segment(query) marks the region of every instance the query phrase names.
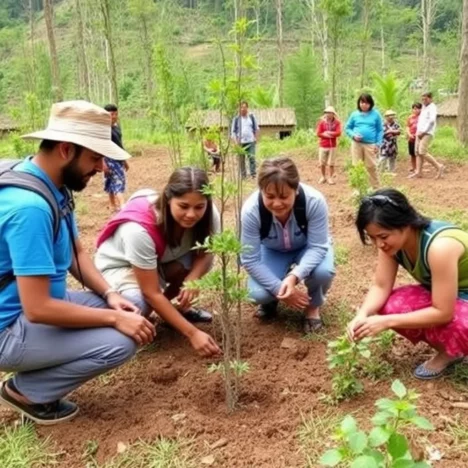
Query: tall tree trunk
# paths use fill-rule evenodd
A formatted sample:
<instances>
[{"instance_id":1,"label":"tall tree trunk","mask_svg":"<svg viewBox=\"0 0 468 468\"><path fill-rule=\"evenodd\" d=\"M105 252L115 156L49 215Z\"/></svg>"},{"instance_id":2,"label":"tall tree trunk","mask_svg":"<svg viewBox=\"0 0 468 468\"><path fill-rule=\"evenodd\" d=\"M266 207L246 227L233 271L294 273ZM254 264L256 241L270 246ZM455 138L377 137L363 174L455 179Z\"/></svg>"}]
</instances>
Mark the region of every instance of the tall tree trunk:
<instances>
[{"instance_id":1,"label":"tall tree trunk","mask_svg":"<svg viewBox=\"0 0 468 468\"><path fill-rule=\"evenodd\" d=\"M462 40L460 59L460 69L458 94L459 98L458 109L458 135L460 140L464 145L468 144L468 0L463 0Z\"/></svg>"},{"instance_id":2,"label":"tall tree trunk","mask_svg":"<svg viewBox=\"0 0 468 468\"><path fill-rule=\"evenodd\" d=\"M88 62L86 54L84 29L83 16L81 6L81 0L75 0L75 4L77 15L78 48L79 66L80 87L83 89L84 95L89 102L90 100L90 92L89 71Z\"/></svg>"},{"instance_id":3,"label":"tall tree trunk","mask_svg":"<svg viewBox=\"0 0 468 468\"><path fill-rule=\"evenodd\" d=\"M421 0L421 18L422 22L423 44L423 80L424 86L427 90L429 86L430 64L431 35L432 26L436 16L438 0Z\"/></svg>"},{"instance_id":4,"label":"tall tree trunk","mask_svg":"<svg viewBox=\"0 0 468 468\"><path fill-rule=\"evenodd\" d=\"M283 15L282 6L282 0L276 0L276 12L277 34L278 56L278 86L279 104L282 108L284 104L284 92L283 88L284 78L284 64L283 41L283 26L282 13Z\"/></svg>"},{"instance_id":5,"label":"tall tree trunk","mask_svg":"<svg viewBox=\"0 0 468 468\"><path fill-rule=\"evenodd\" d=\"M31 55L31 61L32 75L31 79L33 88L35 91L36 79L36 67L35 44L35 20L34 13L33 0L29 0L29 13L30 33Z\"/></svg>"},{"instance_id":6,"label":"tall tree trunk","mask_svg":"<svg viewBox=\"0 0 468 468\"><path fill-rule=\"evenodd\" d=\"M381 50L381 60L382 74L386 74L386 70L385 51L386 50L385 43L385 37L384 20L385 0L381 0L380 3L380 28Z\"/></svg>"},{"instance_id":7,"label":"tall tree trunk","mask_svg":"<svg viewBox=\"0 0 468 468\"><path fill-rule=\"evenodd\" d=\"M336 80L337 72L337 59L338 55L339 29L340 25L339 24L339 20L335 18L333 28L333 33L332 56L332 65L331 88L331 101L335 106L337 97L336 88L337 78Z\"/></svg>"},{"instance_id":8,"label":"tall tree trunk","mask_svg":"<svg viewBox=\"0 0 468 468\"><path fill-rule=\"evenodd\" d=\"M118 84L114 50L112 34L111 11L111 0L99 0L102 15L104 23L104 34L106 42L106 50L108 54L108 61L107 59L109 77L111 88L111 98L114 104L118 106Z\"/></svg>"},{"instance_id":9,"label":"tall tree trunk","mask_svg":"<svg viewBox=\"0 0 468 468\"><path fill-rule=\"evenodd\" d=\"M145 59L146 85L148 96L148 101L151 111L155 109L155 85L153 75L153 48L149 30L148 19L144 14L140 16L141 35ZM155 126L154 118L151 117L151 130L153 131ZM154 115L152 111L151 116Z\"/></svg>"},{"instance_id":10,"label":"tall tree trunk","mask_svg":"<svg viewBox=\"0 0 468 468\"><path fill-rule=\"evenodd\" d=\"M53 87L53 96L54 100L63 101L63 92L60 79L60 72L55 40L53 20L53 9L52 0L44 0L44 13L46 25L49 47L51 58L52 75Z\"/></svg>"},{"instance_id":11,"label":"tall tree trunk","mask_svg":"<svg viewBox=\"0 0 468 468\"><path fill-rule=\"evenodd\" d=\"M363 0L363 12L362 10L363 18L363 27L361 47L361 78L360 85L362 89L365 84L366 64L368 48L370 36L370 19L372 0Z\"/></svg>"}]
</instances>

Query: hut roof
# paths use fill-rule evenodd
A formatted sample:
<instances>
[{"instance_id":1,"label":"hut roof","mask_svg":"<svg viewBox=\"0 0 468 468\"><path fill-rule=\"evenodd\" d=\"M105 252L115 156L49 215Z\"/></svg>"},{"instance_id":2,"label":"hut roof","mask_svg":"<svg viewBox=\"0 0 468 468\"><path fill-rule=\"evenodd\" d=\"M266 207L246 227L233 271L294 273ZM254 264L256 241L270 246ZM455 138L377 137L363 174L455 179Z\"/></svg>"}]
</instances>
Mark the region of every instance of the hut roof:
<instances>
[{"instance_id":1,"label":"hut roof","mask_svg":"<svg viewBox=\"0 0 468 468\"><path fill-rule=\"evenodd\" d=\"M280 126L287 127L295 127L297 123L296 117L294 109L288 108L272 108L270 109L250 109L250 113L254 115L260 127L276 127ZM207 110L205 111L196 111L192 113L187 122L186 128L195 128L199 127L206 128L213 126L220 125L220 116L219 111L213 110ZM228 119L224 116L221 127L225 129L228 125Z\"/></svg>"},{"instance_id":2,"label":"hut roof","mask_svg":"<svg viewBox=\"0 0 468 468\"><path fill-rule=\"evenodd\" d=\"M457 117L458 115L458 97L453 97L448 99L441 104L437 107L437 112L438 116L445 117Z\"/></svg>"},{"instance_id":3,"label":"hut roof","mask_svg":"<svg viewBox=\"0 0 468 468\"><path fill-rule=\"evenodd\" d=\"M19 127L17 124L7 117L3 116L0 115L0 131L10 131L19 129Z\"/></svg>"}]
</instances>

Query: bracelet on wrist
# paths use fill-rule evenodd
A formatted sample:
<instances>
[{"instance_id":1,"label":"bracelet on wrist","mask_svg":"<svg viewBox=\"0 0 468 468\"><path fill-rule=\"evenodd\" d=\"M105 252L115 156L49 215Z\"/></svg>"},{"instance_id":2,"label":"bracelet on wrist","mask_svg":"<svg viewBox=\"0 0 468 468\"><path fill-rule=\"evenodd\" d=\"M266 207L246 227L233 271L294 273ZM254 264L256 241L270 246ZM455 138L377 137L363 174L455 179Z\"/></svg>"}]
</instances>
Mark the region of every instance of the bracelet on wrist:
<instances>
[{"instance_id":1,"label":"bracelet on wrist","mask_svg":"<svg viewBox=\"0 0 468 468\"><path fill-rule=\"evenodd\" d=\"M113 293L117 293L119 292L115 289L111 287L112 288L108 288L101 296L104 300L107 300L109 295Z\"/></svg>"}]
</instances>

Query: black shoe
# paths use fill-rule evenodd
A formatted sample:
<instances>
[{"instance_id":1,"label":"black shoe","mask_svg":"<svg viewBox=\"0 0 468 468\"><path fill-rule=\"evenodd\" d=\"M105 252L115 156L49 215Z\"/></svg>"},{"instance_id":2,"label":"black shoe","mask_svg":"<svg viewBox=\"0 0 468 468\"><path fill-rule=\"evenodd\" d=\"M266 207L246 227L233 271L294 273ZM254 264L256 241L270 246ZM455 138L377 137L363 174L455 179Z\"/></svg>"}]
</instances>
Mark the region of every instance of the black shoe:
<instances>
[{"instance_id":1,"label":"black shoe","mask_svg":"<svg viewBox=\"0 0 468 468\"><path fill-rule=\"evenodd\" d=\"M195 309L193 308L188 311L183 313L183 315L189 322L194 323L211 323L212 321L212 314L209 312L205 310L201 309Z\"/></svg>"},{"instance_id":2,"label":"black shoe","mask_svg":"<svg viewBox=\"0 0 468 468\"><path fill-rule=\"evenodd\" d=\"M54 402L42 404L25 404L18 401L9 395L5 387L6 387L18 393L11 379L2 383L0 390L0 402L20 413L27 418L32 420L41 425L52 425L71 420L78 414L79 409L76 404L64 399L54 401Z\"/></svg>"},{"instance_id":3,"label":"black shoe","mask_svg":"<svg viewBox=\"0 0 468 468\"><path fill-rule=\"evenodd\" d=\"M277 316L277 312L278 302L272 302L272 303L260 305L257 310L254 316L262 320L267 320L275 318Z\"/></svg>"}]
</instances>

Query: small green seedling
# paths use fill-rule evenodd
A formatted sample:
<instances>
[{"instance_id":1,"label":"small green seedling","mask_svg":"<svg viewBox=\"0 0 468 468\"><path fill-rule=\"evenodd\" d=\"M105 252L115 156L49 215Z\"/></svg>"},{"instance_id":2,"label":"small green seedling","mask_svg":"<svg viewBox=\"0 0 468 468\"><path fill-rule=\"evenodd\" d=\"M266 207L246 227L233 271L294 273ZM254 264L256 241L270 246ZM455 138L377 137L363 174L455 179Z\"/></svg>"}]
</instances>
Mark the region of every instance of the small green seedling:
<instances>
[{"instance_id":1,"label":"small green seedling","mask_svg":"<svg viewBox=\"0 0 468 468\"><path fill-rule=\"evenodd\" d=\"M372 339L367 337L359 342L351 342L345 334L336 340L329 343L327 360L329 364L328 367L335 372L332 379L332 394L331 398L332 402L336 402L350 398L362 392L364 388L362 383L359 378L360 363L362 358L367 359L371 358L371 353L369 349L369 345Z\"/></svg>"},{"instance_id":2,"label":"small green seedling","mask_svg":"<svg viewBox=\"0 0 468 468\"><path fill-rule=\"evenodd\" d=\"M321 466L332 467L338 466L354 468L425 468L431 466L424 461L415 461L410 451L408 440L404 434L404 430L411 427L427 430L433 430L432 424L425 418L417 414L416 402L418 395L412 390L408 391L401 381L395 379L391 388L396 397L393 399L385 398L378 400L376 404L378 411L372 419L373 427L369 433L360 430L355 419L349 415L345 417L340 426L336 431L334 438L338 446L324 453L320 460Z\"/></svg>"}]
</instances>

